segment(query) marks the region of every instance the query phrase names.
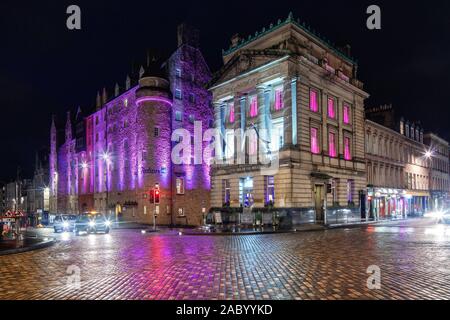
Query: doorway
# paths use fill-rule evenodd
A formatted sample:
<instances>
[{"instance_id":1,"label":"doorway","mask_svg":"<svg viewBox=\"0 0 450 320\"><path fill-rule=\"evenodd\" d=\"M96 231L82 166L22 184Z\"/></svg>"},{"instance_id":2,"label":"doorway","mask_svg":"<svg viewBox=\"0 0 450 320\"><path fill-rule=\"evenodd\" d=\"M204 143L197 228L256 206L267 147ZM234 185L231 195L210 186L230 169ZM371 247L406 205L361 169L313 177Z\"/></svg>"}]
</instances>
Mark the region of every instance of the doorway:
<instances>
[{"instance_id":1,"label":"doorway","mask_svg":"<svg viewBox=\"0 0 450 320\"><path fill-rule=\"evenodd\" d=\"M323 223L324 223L324 213L325 205L324 200L325 202L324 195L324 185L322 184L316 184L314 188L314 201L316 216L316 222Z\"/></svg>"}]
</instances>

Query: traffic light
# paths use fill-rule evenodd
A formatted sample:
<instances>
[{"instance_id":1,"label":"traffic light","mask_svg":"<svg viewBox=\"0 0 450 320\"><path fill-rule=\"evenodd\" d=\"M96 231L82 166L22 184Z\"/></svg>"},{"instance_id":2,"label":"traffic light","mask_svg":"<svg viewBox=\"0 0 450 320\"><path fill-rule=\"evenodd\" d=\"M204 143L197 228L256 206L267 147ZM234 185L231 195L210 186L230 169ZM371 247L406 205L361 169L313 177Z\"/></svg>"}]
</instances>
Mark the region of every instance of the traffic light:
<instances>
[{"instance_id":1,"label":"traffic light","mask_svg":"<svg viewBox=\"0 0 450 320\"><path fill-rule=\"evenodd\" d=\"M155 204L159 204L160 202L160 191L159 189L155 189L154 200L155 200L154 202Z\"/></svg>"},{"instance_id":2,"label":"traffic light","mask_svg":"<svg viewBox=\"0 0 450 320\"><path fill-rule=\"evenodd\" d=\"M150 203L154 203L155 201L155 190L153 189L151 189L149 193L149 201Z\"/></svg>"}]
</instances>

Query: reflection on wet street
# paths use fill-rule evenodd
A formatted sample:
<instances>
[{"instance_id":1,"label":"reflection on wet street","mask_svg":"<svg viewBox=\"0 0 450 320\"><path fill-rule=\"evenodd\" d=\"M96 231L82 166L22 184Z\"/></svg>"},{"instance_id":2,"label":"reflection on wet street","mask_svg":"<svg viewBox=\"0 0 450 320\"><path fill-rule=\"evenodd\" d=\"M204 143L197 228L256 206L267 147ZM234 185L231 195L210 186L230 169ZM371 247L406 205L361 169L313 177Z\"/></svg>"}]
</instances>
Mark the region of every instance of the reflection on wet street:
<instances>
[{"instance_id":1,"label":"reflection on wet street","mask_svg":"<svg viewBox=\"0 0 450 320\"><path fill-rule=\"evenodd\" d=\"M88 235L77 237L69 233L57 234L58 244L49 248L21 254L0 257L0 299L231 299L450 299L450 226L435 223L432 219L422 219L379 226L298 233L236 236L180 236L175 230L146 235L139 230L114 230L111 234ZM369 290L366 285L368 277L367 268L374 265L379 266L381 273L381 290ZM80 271L80 284L78 288L68 285L68 278L74 274L66 272L72 265ZM48 230L42 230L44 235L54 235Z\"/></svg>"}]
</instances>

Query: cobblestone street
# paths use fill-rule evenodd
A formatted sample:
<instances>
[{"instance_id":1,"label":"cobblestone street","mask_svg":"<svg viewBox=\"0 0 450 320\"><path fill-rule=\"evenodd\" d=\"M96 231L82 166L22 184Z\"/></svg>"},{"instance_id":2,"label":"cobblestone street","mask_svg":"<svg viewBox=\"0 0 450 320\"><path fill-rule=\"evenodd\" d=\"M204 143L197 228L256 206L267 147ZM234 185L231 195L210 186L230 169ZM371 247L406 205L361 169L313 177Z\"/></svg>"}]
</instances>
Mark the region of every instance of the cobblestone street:
<instances>
[{"instance_id":1,"label":"cobblestone street","mask_svg":"<svg viewBox=\"0 0 450 320\"><path fill-rule=\"evenodd\" d=\"M438 225L429 220L413 220L386 225L290 234L253 235L239 236L179 236L177 232L166 231L159 234L141 234L140 230L115 230L109 235L94 235L75 237L70 234L57 235L61 242L50 248L14 255L0 257L0 299L242 299L450 299L450 226ZM381 290L367 290L366 282L369 276L366 271L371 264L381 267ZM68 286L68 269L71 265L80 268L81 288Z\"/></svg>"}]
</instances>

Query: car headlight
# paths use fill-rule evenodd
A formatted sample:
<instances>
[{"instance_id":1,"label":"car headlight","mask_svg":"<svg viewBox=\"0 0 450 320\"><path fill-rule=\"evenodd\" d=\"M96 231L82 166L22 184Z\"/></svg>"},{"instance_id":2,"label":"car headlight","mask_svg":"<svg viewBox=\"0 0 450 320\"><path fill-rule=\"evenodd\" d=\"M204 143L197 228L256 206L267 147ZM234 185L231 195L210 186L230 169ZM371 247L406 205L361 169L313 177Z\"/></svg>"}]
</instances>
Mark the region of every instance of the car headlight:
<instances>
[{"instance_id":1,"label":"car headlight","mask_svg":"<svg viewBox=\"0 0 450 320\"><path fill-rule=\"evenodd\" d=\"M89 224L90 227L95 227L95 222L94 221L90 221Z\"/></svg>"},{"instance_id":2,"label":"car headlight","mask_svg":"<svg viewBox=\"0 0 450 320\"><path fill-rule=\"evenodd\" d=\"M108 228L111 224L111 223L108 219L105 223L105 224Z\"/></svg>"},{"instance_id":3,"label":"car headlight","mask_svg":"<svg viewBox=\"0 0 450 320\"><path fill-rule=\"evenodd\" d=\"M63 226L64 228L68 228L69 227L69 223L67 222L63 222Z\"/></svg>"}]
</instances>

